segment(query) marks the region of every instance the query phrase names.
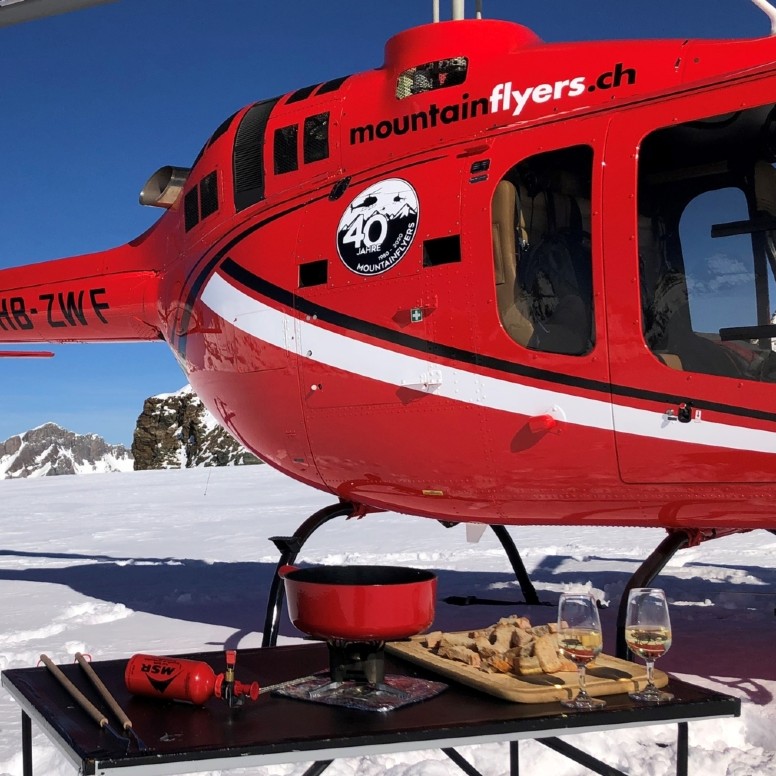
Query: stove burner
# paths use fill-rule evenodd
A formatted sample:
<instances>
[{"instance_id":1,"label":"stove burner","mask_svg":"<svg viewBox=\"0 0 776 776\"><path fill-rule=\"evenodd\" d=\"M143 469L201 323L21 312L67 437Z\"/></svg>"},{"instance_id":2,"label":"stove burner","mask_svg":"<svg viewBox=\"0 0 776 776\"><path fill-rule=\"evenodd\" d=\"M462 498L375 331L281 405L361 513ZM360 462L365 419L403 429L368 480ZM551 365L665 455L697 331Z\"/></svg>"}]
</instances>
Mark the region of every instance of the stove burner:
<instances>
[{"instance_id":1,"label":"stove burner","mask_svg":"<svg viewBox=\"0 0 776 776\"><path fill-rule=\"evenodd\" d=\"M357 641L330 639L327 643L329 654L330 674L331 682L309 691L309 698L320 699L338 694L347 683L353 686L348 689L349 694L356 696L387 694L403 700L408 697L406 693L385 683L385 653L383 641Z\"/></svg>"},{"instance_id":2,"label":"stove burner","mask_svg":"<svg viewBox=\"0 0 776 776\"><path fill-rule=\"evenodd\" d=\"M385 676L385 653L383 641L352 641L333 639L327 642L329 654L330 677L333 683L341 683L347 681L352 681L361 684L377 685L383 683Z\"/></svg>"}]
</instances>

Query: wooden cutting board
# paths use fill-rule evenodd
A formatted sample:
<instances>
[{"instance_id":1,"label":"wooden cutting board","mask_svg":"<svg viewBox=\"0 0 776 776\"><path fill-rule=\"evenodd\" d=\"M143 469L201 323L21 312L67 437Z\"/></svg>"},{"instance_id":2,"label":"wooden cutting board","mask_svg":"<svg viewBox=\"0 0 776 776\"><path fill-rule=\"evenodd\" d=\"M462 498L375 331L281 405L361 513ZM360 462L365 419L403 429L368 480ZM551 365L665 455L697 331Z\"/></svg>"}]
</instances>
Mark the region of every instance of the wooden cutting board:
<instances>
[{"instance_id":1,"label":"wooden cutting board","mask_svg":"<svg viewBox=\"0 0 776 776\"><path fill-rule=\"evenodd\" d=\"M505 700L521 703L543 703L560 701L574 697L578 690L577 672L564 672L526 676L511 674L488 673L460 662L437 656L422 646L421 641L425 637L421 635L405 641L390 642L386 644L387 651L446 677ZM590 695L601 696L631 692L643 689L647 682L645 666L608 655L602 654L587 668L587 690ZM656 685L661 688L668 683L668 677L663 671L655 670L654 679Z\"/></svg>"}]
</instances>

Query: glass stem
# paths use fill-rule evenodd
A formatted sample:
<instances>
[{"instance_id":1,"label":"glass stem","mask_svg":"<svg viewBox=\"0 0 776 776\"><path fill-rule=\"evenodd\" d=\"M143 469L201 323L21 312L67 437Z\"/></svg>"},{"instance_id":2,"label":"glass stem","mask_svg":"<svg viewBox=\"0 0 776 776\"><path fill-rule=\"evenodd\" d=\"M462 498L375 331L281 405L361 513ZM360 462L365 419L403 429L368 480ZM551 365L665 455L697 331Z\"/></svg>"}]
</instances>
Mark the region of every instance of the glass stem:
<instances>
[{"instance_id":1,"label":"glass stem","mask_svg":"<svg viewBox=\"0 0 776 776\"><path fill-rule=\"evenodd\" d=\"M655 688L653 677L654 673L654 660L646 659L647 681L647 688L651 689Z\"/></svg>"},{"instance_id":2,"label":"glass stem","mask_svg":"<svg viewBox=\"0 0 776 776\"><path fill-rule=\"evenodd\" d=\"M581 663L578 667L578 675L579 693L579 697L587 698L586 683L586 665Z\"/></svg>"}]
</instances>

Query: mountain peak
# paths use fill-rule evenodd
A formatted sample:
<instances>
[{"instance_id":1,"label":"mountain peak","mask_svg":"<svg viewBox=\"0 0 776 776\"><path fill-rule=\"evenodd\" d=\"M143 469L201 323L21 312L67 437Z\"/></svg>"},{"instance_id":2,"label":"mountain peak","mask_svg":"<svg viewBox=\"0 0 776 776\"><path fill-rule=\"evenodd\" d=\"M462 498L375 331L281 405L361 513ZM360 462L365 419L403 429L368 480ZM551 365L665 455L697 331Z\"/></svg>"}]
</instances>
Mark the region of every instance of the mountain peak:
<instances>
[{"instance_id":1,"label":"mountain peak","mask_svg":"<svg viewBox=\"0 0 776 776\"><path fill-rule=\"evenodd\" d=\"M178 392L161 394L145 399L143 410L138 419L131 449L135 461L134 468L138 470L255 464L261 462L220 426L188 384Z\"/></svg>"},{"instance_id":2,"label":"mountain peak","mask_svg":"<svg viewBox=\"0 0 776 776\"><path fill-rule=\"evenodd\" d=\"M95 434L77 434L50 421L21 434L14 435L0 444L0 478L10 479L75 474L95 473L132 470L133 466L131 454L123 445L110 445L101 437Z\"/></svg>"},{"instance_id":3,"label":"mountain peak","mask_svg":"<svg viewBox=\"0 0 776 776\"><path fill-rule=\"evenodd\" d=\"M110 445L96 433L78 434L52 422L47 422L21 434L17 434L0 443L0 479L11 479L63 475L154 469L255 464L261 462L223 429L192 390L191 386L187 385L177 392L161 394L146 399L135 429L131 451L123 445Z\"/></svg>"}]
</instances>

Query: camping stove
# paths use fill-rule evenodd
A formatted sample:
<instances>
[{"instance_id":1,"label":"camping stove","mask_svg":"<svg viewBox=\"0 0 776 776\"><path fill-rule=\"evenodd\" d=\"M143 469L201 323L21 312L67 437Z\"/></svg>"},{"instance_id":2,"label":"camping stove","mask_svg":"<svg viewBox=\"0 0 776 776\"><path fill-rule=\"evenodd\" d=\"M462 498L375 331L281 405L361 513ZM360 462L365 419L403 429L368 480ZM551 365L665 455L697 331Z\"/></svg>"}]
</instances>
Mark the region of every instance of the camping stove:
<instances>
[{"instance_id":1,"label":"camping stove","mask_svg":"<svg viewBox=\"0 0 776 776\"><path fill-rule=\"evenodd\" d=\"M328 639L329 670L278 690L279 694L302 700L363 710L385 712L435 696L447 686L442 683L404 675L385 674L385 643L381 641Z\"/></svg>"},{"instance_id":2,"label":"camping stove","mask_svg":"<svg viewBox=\"0 0 776 776\"><path fill-rule=\"evenodd\" d=\"M304 632L327 643L329 652L329 675L313 677L279 690L281 694L300 699L369 710L386 711L432 696L444 689L442 684L406 676L385 676L384 642L404 639L423 631L433 620L437 577L430 571L388 566L326 566L302 568L283 566L277 571L284 580L290 619L295 626Z\"/></svg>"},{"instance_id":3,"label":"camping stove","mask_svg":"<svg viewBox=\"0 0 776 776\"><path fill-rule=\"evenodd\" d=\"M383 682L385 675L385 646L383 641L358 641L335 639L329 639L327 643L329 654L330 677L333 682L353 681L357 683L376 684Z\"/></svg>"},{"instance_id":4,"label":"camping stove","mask_svg":"<svg viewBox=\"0 0 776 776\"><path fill-rule=\"evenodd\" d=\"M360 696L375 695L392 695L404 701L413 700L406 691L392 686L385 681L385 650L383 641L355 641L332 639L327 641L329 653L329 674L330 682L309 691L310 700L323 699L332 695L342 694L345 689Z\"/></svg>"}]
</instances>

